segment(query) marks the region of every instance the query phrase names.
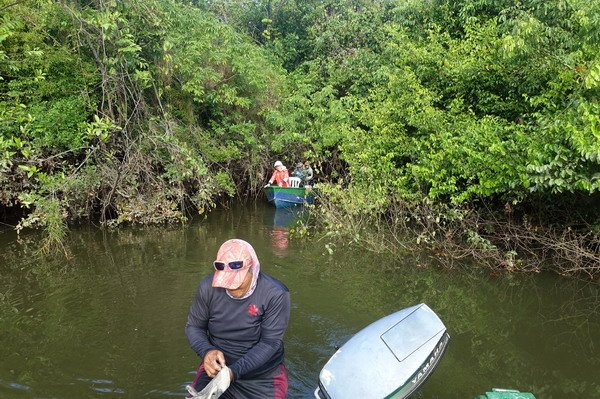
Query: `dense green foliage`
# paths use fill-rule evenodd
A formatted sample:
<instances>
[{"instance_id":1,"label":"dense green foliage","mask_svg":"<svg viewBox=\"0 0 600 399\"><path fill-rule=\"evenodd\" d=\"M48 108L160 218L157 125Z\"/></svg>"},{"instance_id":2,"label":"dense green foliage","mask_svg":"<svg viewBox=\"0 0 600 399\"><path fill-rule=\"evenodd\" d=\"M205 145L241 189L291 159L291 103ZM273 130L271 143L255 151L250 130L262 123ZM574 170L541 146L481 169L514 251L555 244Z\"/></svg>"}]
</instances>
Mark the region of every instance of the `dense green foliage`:
<instances>
[{"instance_id":1,"label":"dense green foliage","mask_svg":"<svg viewBox=\"0 0 600 399\"><path fill-rule=\"evenodd\" d=\"M4 206L21 205L34 210L19 226L40 225L59 230L65 221L97 215L104 221L145 223L183 218L186 207L203 210L212 205L219 194L234 194L238 180L258 187L257 175L266 161L265 130L265 112L274 107L283 78L282 71L262 49L209 14L191 6L168 0L76 4L28 1L5 5L0 24L0 201Z\"/></svg>"},{"instance_id":2,"label":"dense green foliage","mask_svg":"<svg viewBox=\"0 0 600 399\"><path fill-rule=\"evenodd\" d=\"M0 27L0 201L5 205L26 205L35 210L21 225L40 224L59 230L63 222L98 213L103 221L142 223L182 218L187 208L207 209L220 195L258 191L275 156L289 163L308 158L316 167L319 179L334 184L324 191L346 190L348 194L332 194L346 212L386 215L398 201L416 205L428 201L462 207L483 202L512 212L513 207L566 210L578 203L592 203L600 188L600 3L577 0L524 1L448 0L213 1L129 0L124 2L46 3L29 0L14 4L4 1ZM599 225L597 214L586 215L584 232Z\"/></svg>"},{"instance_id":3,"label":"dense green foliage","mask_svg":"<svg viewBox=\"0 0 600 399\"><path fill-rule=\"evenodd\" d=\"M599 186L599 133L597 129L600 64L598 53L600 42L600 6L592 2L555 0L550 2L444 1L375 2L366 0L341 0L326 2L313 1L301 2L277 1L255 2L208 2L203 5L271 50L290 71L284 104L272 115L282 132L275 137L276 149L294 146L327 160L331 151L339 151L355 186L372 189L375 182L384 193L405 198L427 197L458 202L497 195L518 202L534 191L550 194L565 192L597 193Z\"/></svg>"},{"instance_id":4,"label":"dense green foliage","mask_svg":"<svg viewBox=\"0 0 600 399\"><path fill-rule=\"evenodd\" d=\"M282 113L284 141L293 145L302 126L307 129L307 142L317 154L323 155L323 148L339 149L350 173L352 185L362 190L376 190L382 197L410 199L426 197L458 203L484 197L502 196L505 200L519 202L535 191L548 195L564 192L596 193L600 187L600 142L598 98L600 91L600 6L589 2L565 1L512 3L476 1L446 2L442 1L378 2L375 8L367 1L356 2L332 2L326 17L316 14L312 32L315 52L293 73L294 78L301 71L301 79L295 79L294 91Z\"/></svg>"}]
</instances>

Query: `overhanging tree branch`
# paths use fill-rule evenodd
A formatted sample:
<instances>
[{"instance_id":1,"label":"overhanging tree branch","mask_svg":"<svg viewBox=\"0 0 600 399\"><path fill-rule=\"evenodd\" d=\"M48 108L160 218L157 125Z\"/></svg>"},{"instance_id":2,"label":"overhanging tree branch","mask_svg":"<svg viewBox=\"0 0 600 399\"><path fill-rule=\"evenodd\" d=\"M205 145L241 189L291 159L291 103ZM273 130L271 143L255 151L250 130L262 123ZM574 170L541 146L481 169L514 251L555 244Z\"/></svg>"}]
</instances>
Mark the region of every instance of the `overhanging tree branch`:
<instances>
[{"instance_id":1,"label":"overhanging tree branch","mask_svg":"<svg viewBox=\"0 0 600 399\"><path fill-rule=\"evenodd\" d=\"M4 10L19 4L25 1L26 0L20 0L5 6L1 8L0 7L0 12Z\"/></svg>"}]
</instances>

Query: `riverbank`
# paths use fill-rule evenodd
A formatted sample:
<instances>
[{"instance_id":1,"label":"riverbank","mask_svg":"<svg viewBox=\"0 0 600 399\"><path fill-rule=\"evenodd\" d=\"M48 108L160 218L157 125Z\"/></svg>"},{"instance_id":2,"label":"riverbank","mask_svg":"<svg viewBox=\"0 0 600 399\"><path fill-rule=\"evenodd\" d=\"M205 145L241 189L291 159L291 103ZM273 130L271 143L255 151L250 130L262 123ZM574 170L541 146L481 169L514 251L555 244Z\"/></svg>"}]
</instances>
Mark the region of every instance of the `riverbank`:
<instances>
[{"instance_id":1,"label":"riverbank","mask_svg":"<svg viewBox=\"0 0 600 399\"><path fill-rule=\"evenodd\" d=\"M314 227L317 232L340 245L355 246L376 253L402 257L414 252L429 253L429 262L448 269L487 268L492 274L515 273L537 273L548 271L571 277L579 277L600 283L600 235L588 221L595 221L597 204L585 202L572 206L570 215L564 214L564 208L557 206L563 216L561 220L547 208L527 213L527 206L506 204L503 208L493 205L476 207L472 204L452 205L433 202L426 199L420 202L390 201L388 207L381 209L366 205L348 190L333 188L324 192L315 210Z\"/></svg>"}]
</instances>

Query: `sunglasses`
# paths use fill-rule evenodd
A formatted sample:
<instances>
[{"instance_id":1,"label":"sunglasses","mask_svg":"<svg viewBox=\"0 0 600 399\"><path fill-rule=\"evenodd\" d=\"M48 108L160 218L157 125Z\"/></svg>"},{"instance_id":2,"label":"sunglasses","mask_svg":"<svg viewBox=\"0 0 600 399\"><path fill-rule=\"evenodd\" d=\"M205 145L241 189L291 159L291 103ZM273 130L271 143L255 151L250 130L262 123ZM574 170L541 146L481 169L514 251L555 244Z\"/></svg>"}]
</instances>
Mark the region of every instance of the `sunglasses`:
<instances>
[{"instance_id":1,"label":"sunglasses","mask_svg":"<svg viewBox=\"0 0 600 399\"><path fill-rule=\"evenodd\" d=\"M213 262L215 270L221 271L225 269L225 266L227 266L232 270L238 270L244 267L244 261L235 261L227 262L215 261Z\"/></svg>"}]
</instances>

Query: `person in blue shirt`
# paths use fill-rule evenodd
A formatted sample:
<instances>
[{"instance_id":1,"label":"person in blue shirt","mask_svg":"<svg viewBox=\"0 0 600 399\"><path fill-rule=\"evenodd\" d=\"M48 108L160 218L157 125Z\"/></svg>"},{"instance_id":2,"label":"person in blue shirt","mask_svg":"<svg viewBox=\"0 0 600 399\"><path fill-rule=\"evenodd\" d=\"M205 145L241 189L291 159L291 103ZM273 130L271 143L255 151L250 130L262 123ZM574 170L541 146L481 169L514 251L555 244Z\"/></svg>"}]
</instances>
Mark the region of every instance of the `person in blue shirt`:
<instances>
[{"instance_id":1,"label":"person in blue shirt","mask_svg":"<svg viewBox=\"0 0 600 399\"><path fill-rule=\"evenodd\" d=\"M260 271L260 264L252 246L244 240L231 239L221 245L214 263L215 271L200 282L189 312L185 331L192 348L202 359L192 387L200 392L219 372L225 366L229 367L231 384L221 397L235 399L263 399L267 398L282 399L287 396L288 382L287 372L284 363L284 351L283 338L290 318L290 296L286 286L274 278Z\"/></svg>"}]
</instances>

